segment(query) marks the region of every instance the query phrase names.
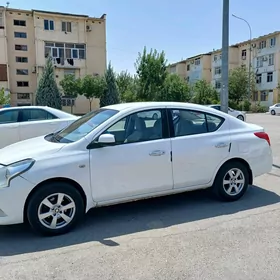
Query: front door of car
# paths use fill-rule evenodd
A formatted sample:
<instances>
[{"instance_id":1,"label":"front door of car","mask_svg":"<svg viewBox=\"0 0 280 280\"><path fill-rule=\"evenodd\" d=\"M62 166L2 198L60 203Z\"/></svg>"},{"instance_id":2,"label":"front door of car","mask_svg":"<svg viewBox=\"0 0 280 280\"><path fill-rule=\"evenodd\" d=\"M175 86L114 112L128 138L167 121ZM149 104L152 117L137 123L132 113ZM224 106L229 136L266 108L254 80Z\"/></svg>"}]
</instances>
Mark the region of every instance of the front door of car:
<instances>
[{"instance_id":1,"label":"front door of car","mask_svg":"<svg viewBox=\"0 0 280 280\"><path fill-rule=\"evenodd\" d=\"M134 113L118 121L103 132L102 134L114 134L116 142L113 146L105 146L101 147L97 144L90 149L90 166L92 191L93 199L101 204L105 202L117 200L128 200L132 197L145 196L151 193L162 192L173 189L173 181L171 159L171 141L168 134L166 110L153 110L150 114ZM155 112L160 117L156 120L144 116L151 115L152 117Z\"/></svg>"},{"instance_id":2,"label":"front door of car","mask_svg":"<svg viewBox=\"0 0 280 280\"><path fill-rule=\"evenodd\" d=\"M20 140L19 135L19 124L18 120L19 116L19 110L15 109L10 109L12 110L4 110L0 112L0 149L4 147L17 142Z\"/></svg>"},{"instance_id":3,"label":"front door of car","mask_svg":"<svg viewBox=\"0 0 280 280\"><path fill-rule=\"evenodd\" d=\"M226 120L219 116L210 114L205 114L197 111L176 109L177 110L171 110L172 115L176 111L177 119L173 118L174 128L172 141L173 170L174 188L182 188L209 184L213 178L214 174L221 163L229 157L230 137L228 131L229 128Z\"/></svg>"},{"instance_id":4,"label":"front door of car","mask_svg":"<svg viewBox=\"0 0 280 280\"><path fill-rule=\"evenodd\" d=\"M22 112L20 126L20 140L24 140L35 137L48 134L59 129L60 125L61 125L60 120L59 120L54 116L45 110L41 109L22 109Z\"/></svg>"}]
</instances>

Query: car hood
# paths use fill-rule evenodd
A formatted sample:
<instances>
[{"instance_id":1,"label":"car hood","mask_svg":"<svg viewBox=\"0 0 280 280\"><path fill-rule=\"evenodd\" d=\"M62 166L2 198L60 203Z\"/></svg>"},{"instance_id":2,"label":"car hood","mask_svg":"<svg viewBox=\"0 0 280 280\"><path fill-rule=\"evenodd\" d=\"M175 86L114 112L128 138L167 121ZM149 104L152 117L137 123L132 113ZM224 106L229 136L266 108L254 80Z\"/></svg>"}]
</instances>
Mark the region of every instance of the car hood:
<instances>
[{"instance_id":1,"label":"car hood","mask_svg":"<svg viewBox=\"0 0 280 280\"><path fill-rule=\"evenodd\" d=\"M31 158L35 159L42 156L46 154L51 154L59 151L65 144L49 142L44 139L45 136L38 136L40 137L33 138L18 142L0 149L0 164L7 165L24 159Z\"/></svg>"}]
</instances>

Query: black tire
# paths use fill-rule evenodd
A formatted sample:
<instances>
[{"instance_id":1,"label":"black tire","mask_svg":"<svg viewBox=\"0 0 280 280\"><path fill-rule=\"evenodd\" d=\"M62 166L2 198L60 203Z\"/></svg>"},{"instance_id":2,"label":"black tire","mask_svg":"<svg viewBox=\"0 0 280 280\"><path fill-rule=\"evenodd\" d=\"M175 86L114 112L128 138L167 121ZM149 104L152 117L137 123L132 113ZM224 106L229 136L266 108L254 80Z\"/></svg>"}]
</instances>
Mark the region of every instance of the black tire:
<instances>
[{"instance_id":1,"label":"black tire","mask_svg":"<svg viewBox=\"0 0 280 280\"><path fill-rule=\"evenodd\" d=\"M85 212L85 208L83 199L81 195L77 189L70 184L63 182L53 182L40 186L35 192L30 199L27 208L27 219L32 229L37 233L48 236L58 235L67 233L71 230L81 221L84 216ZM38 212L41 202L46 198L57 193L61 193L65 195L63 201L71 198L75 206L75 210L73 210L72 220L69 223L62 227L54 229L51 229L46 226L40 221ZM61 211L62 215L63 215L69 210ZM64 220L60 217L60 213L58 213L59 219L63 222ZM49 216L49 217L45 219L53 219L53 216ZM72 211L71 209L68 211Z\"/></svg>"},{"instance_id":2,"label":"black tire","mask_svg":"<svg viewBox=\"0 0 280 280\"><path fill-rule=\"evenodd\" d=\"M244 195L248 188L249 184L249 171L247 167L242 163L238 161L231 161L227 163L226 163L221 167L216 176L213 186L213 190L215 194L220 200L229 202L231 201L235 201L239 199ZM243 187L240 191L240 192L234 195L229 195L225 190L223 182L225 177L231 169L237 169L241 171L243 175L244 179L244 183Z\"/></svg>"},{"instance_id":3,"label":"black tire","mask_svg":"<svg viewBox=\"0 0 280 280\"><path fill-rule=\"evenodd\" d=\"M238 115L237 118L242 121L244 121L244 117L242 115Z\"/></svg>"},{"instance_id":4,"label":"black tire","mask_svg":"<svg viewBox=\"0 0 280 280\"><path fill-rule=\"evenodd\" d=\"M271 110L271 115L275 115L276 114L275 110Z\"/></svg>"}]
</instances>

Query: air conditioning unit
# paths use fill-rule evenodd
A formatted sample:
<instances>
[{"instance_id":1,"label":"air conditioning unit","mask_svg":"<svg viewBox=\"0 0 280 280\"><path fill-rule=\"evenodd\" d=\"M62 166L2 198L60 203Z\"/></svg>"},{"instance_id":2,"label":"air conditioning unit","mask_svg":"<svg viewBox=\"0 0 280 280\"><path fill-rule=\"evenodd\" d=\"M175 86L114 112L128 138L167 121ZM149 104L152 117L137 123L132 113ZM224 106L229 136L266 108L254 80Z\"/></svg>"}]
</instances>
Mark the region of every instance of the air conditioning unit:
<instances>
[{"instance_id":1,"label":"air conditioning unit","mask_svg":"<svg viewBox=\"0 0 280 280\"><path fill-rule=\"evenodd\" d=\"M263 59L261 60L266 61L269 59L266 57L267 56L263 57Z\"/></svg>"},{"instance_id":2,"label":"air conditioning unit","mask_svg":"<svg viewBox=\"0 0 280 280\"><path fill-rule=\"evenodd\" d=\"M89 32L92 30L92 27L89 25L86 26L86 31Z\"/></svg>"},{"instance_id":3,"label":"air conditioning unit","mask_svg":"<svg viewBox=\"0 0 280 280\"><path fill-rule=\"evenodd\" d=\"M254 42L252 45L252 48L256 48L256 44Z\"/></svg>"},{"instance_id":4,"label":"air conditioning unit","mask_svg":"<svg viewBox=\"0 0 280 280\"><path fill-rule=\"evenodd\" d=\"M242 56L242 60L246 60L246 56Z\"/></svg>"},{"instance_id":5,"label":"air conditioning unit","mask_svg":"<svg viewBox=\"0 0 280 280\"><path fill-rule=\"evenodd\" d=\"M36 66L33 66L32 69L32 73L36 73Z\"/></svg>"},{"instance_id":6,"label":"air conditioning unit","mask_svg":"<svg viewBox=\"0 0 280 280\"><path fill-rule=\"evenodd\" d=\"M193 61L192 59L191 64L194 64L194 60Z\"/></svg>"}]
</instances>

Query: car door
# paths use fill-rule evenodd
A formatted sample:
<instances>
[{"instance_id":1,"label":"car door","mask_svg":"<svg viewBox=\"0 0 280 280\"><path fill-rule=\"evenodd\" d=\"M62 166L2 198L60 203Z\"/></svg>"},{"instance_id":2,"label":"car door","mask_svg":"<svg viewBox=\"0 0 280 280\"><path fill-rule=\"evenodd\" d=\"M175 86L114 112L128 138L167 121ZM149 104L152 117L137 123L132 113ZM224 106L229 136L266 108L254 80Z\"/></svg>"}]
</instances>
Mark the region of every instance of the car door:
<instances>
[{"instance_id":1,"label":"car door","mask_svg":"<svg viewBox=\"0 0 280 280\"><path fill-rule=\"evenodd\" d=\"M229 127L227 121L223 118L213 114L209 114L192 110L175 109L170 109L169 118L173 128L171 132L172 156L172 160L174 184L174 188L182 188L203 185L207 185L212 179L217 169L223 161L229 157L230 138L229 131ZM176 123L175 124L173 116L175 110L177 115Z\"/></svg>"},{"instance_id":2,"label":"car door","mask_svg":"<svg viewBox=\"0 0 280 280\"><path fill-rule=\"evenodd\" d=\"M41 109L35 109L32 108L28 109L22 109L20 121L20 125L19 129L20 133L20 140L23 140L47 134L57 130L61 124L61 122L57 117L45 110Z\"/></svg>"},{"instance_id":3,"label":"car door","mask_svg":"<svg viewBox=\"0 0 280 280\"><path fill-rule=\"evenodd\" d=\"M17 142L20 140L19 133L19 121L18 123L19 115L19 111L21 110L16 109L12 109L10 110L6 110L0 111L0 148L2 148L6 146Z\"/></svg>"},{"instance_id":4,"label":"car door","mask_svg":"<svg viewBox=\"0 0 280 280\"><path fill-rule=\"evenodd\" d=\"M94 200L100 203L107 201L122 200L128 200L133 197L142 196L147 196L152 193L162 192L172 190L173 186L173 181L171 159L171 143L168 130L166 110L152 110L153 112L147 111L145 115L141 112L132 114L118 121L101 133L109 133L114 135L116 142L114 146L97 147L90 150L90 169L91 175L92 193ZM155 113L158 114L158 119L154 120L146 117Z\"/></svg>"}]
</instances>

